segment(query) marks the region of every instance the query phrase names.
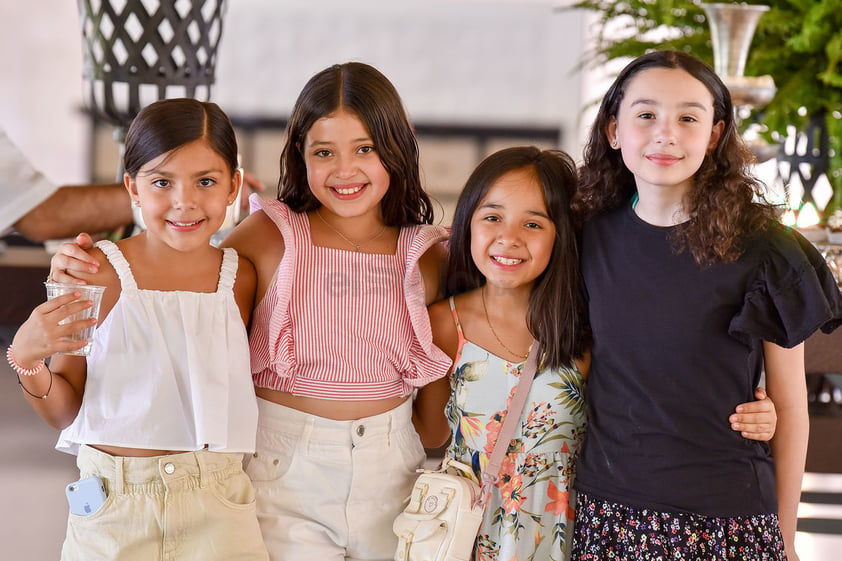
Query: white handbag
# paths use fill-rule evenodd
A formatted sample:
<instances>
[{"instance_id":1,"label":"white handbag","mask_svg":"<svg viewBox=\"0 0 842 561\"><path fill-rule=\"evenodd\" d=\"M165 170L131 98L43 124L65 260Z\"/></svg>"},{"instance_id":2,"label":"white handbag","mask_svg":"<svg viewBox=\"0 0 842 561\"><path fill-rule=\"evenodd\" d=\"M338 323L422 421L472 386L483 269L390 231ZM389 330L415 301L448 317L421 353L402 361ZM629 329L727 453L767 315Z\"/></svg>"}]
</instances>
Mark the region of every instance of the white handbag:
<instances>
[{"instance_id":1,"label":"white handbag","mask_svg":"<svg viewBox=\"0 0 842 561\"><path fill-rule=\"evenodd\" d=\"M474 545L482 521L484 509L492 487L497 482L499 470L524 406L529 389L537 367L537 345L534 341L487 466L482 475L482 485L476 478L471 467L450 458L445 458L439 470L419 470L420 474L414 485L407 505L394 521L393 530L399 540L394 559L398 561L470 561Z\"/></svg>"}]
</instances>

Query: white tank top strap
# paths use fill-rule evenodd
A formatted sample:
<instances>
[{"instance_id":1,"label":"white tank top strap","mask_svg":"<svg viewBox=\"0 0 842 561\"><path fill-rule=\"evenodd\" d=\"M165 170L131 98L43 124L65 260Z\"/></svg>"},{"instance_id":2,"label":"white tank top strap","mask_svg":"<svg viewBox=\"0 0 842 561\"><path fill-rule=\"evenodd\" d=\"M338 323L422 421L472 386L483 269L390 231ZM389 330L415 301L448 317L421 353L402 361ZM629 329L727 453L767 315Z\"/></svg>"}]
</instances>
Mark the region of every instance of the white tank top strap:
<instances>
[{"instance_id":1,"label":"white tank top strap","mask_svg":"<svg viewBox=\"0 0 842 561\"><path fill-rule=\"evenodd\" d=\"M109 240L101 240L94 245L103 252L116 271L121 282L121 290L137 290L137 285L130 268L129 264L116 244Z\"/></svg>"},{"instance_id":2,"label":"white tank top strap","mask_svg":"<svg viewBox=\"0 0 842 561\"><path fill-rule=\"evenodd\" d=\"M218 283L217 292L228 291L232 291L236 279L236 275L238 268L238 254L234 248L227 247L223 249L223 258Z\"/></svg>"}]
</instances>

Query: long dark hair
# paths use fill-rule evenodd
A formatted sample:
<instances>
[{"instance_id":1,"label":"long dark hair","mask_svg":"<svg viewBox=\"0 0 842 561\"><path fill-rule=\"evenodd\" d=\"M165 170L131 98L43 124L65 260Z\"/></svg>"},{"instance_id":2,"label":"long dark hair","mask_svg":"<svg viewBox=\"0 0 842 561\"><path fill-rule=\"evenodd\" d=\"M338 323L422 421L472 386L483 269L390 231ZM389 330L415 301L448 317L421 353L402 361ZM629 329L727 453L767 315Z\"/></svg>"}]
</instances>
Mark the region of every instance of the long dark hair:
<instances>
[{"instance_id":1,"label":"long dark hair","mask_svg":"<svg viewBox=\"0 0 842 561\"><path fill-rule=\"evenodd\" d=\"M318 73L307 82L295 103L287 128L287 139L281 155L278 199L283 201L294 211L305 212L317 209L322 205L309 189L305 163L300 149L310 128L319 119L327 116L341 108L354 114L360 119L371 135L378 155L390 177L389 189L381 201L383 221L390 226L432 223L433 213L430 199L421 185L417 140L398 93L390 81L372 66L357 61L332 66Z\"/></svg>"},{"instance_id":2,"label":"long dark hair","mask_svg":"<svg viewBox=\"0 0 842 561\"><path fill-rule=\"evenodd\" d=\"M237 157L238 152L236 136L230 120L217 104L210 102L203 102L190 98L173 98L155 102L143 108L132 122L126 135L124 158L124 169L133 179L142 166L161 155L190 142L201 139L207 141L208 145L224 159L232 173L239 167Z\"/></svg>"},{"instance_id":3,"label":"long dark hair","mask_svg":"<svg viewBox=\"0 0 842 561\"><path fill-rule=\"evenodd\" d=\"M676 251L689 250L700 265L737 260L741 252L740 241L746 236L758 233L768 226L775 213L769 204L755 202L755 197L762 198L763 184L750 173L749 166L754 159L737 130L730 92L712 68L692 55L674 51L654 51L636 58L621 71L603 98L583 152L583 163L579 171L579 187L572 206L580 222L627 203L636 189L634 176L623 161L621 152L610 147L606 132L611 120L616 118L627 87L632 78L642 71L653 68L681 69L700 81L713 96L714 123L723 122L724 128L716 147L705 158L694 178L693 186L684 204L689 220L678 226L673 234Z\"/></svg>"},{"instance_id":4,"label":"long dark hair","mask_svg":"<svg viewBox=\"0 0 842 561\"><path fill-rule=\"evenodd\" d=\"M549 262L546 268L536 279L529 297L527 324L533 336L539 343L545 367L554 369L571 365L574 358L581 356L586 346L585 315L575 230L569 205L576 188L576 166L570 155L558 150L542 150L529 146L503 149L485 158L470 176L458 200L451 231L449 256L443 283L445 296L449 297L484 285L486 280L471 257L471 220L478 206L494 183L505 174L517 170L530 170L541 187L548 214L556 229L555 237Z\"/></svg>"}]
</instances>

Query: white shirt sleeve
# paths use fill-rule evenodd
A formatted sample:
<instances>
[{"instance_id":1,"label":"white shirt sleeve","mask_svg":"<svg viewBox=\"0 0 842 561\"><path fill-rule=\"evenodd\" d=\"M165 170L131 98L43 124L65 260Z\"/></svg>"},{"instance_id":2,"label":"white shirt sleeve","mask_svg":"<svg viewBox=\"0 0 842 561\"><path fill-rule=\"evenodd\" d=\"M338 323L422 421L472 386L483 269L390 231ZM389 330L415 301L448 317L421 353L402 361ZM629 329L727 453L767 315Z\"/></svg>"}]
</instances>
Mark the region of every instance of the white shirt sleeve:
<instances>
[{"instance_id":1,"label":"white shirt sleeve","mask_svg":"<svg viewBox=\"0 0 842 561\"><path fill-rule=\"evenodd\" d=\"M23 154L9 139L4 130L0 127L0 235L5 234L8 229L23 216L46 199L57 190L56 186L33 167Z\"/></svg>"}]
</instances>

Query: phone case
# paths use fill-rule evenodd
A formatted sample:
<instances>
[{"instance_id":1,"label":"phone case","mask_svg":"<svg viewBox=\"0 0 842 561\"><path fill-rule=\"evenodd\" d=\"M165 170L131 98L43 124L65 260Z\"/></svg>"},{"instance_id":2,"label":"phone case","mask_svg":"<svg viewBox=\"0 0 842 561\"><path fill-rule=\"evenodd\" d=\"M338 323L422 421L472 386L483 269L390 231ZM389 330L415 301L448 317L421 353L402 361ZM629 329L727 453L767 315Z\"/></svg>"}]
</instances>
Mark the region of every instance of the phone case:
<instances>
[{"instance_id":1,"label":"phone case","mask_svg":"<svg viewBox=\"0 0 842 561\"><path fill-rule=\"evenodd\" d=\"M71 513L82 516L88 516L98 511L104 503L106 498L106 494L104 485L101 479L97 477L89 477L69 484L66 488L66 495L68 500Z\"/></svg>"}]
</instances>

